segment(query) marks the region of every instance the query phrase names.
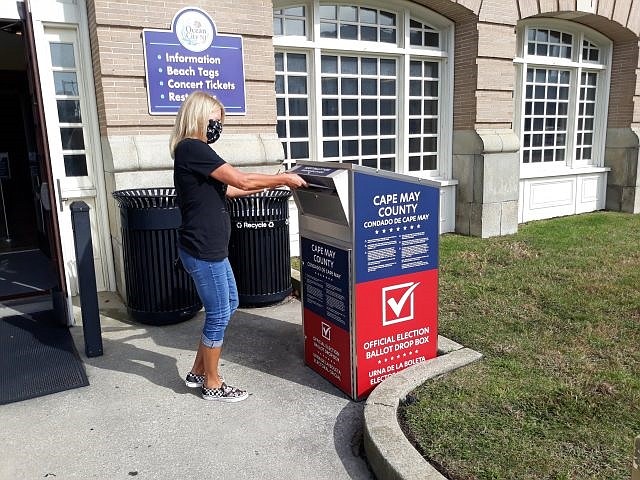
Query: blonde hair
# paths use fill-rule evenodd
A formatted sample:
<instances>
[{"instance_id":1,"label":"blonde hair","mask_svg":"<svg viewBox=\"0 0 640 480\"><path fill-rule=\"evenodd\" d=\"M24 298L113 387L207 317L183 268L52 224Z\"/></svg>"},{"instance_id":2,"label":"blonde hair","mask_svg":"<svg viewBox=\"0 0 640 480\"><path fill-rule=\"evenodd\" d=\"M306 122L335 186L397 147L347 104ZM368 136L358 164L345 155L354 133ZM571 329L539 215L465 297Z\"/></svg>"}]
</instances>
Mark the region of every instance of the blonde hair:
<instances>
[{"instance_id":1,"label":"blonde hair","mask_svg":"<svg viewBox=\"0 0 640 480\"><path fill-rule=\"evenodd\" d=\"M179 142L185 138L192 138L205 139L209 116L213 110L220 109L221 115L221 120L224 124L225 113L224 106L218 99L207 93L202 91L195 91L190 94L182 104L177 114L174 126L170 138L169 146L171 157L174 158L175 147Z\"/></svg>"}]
</instances>

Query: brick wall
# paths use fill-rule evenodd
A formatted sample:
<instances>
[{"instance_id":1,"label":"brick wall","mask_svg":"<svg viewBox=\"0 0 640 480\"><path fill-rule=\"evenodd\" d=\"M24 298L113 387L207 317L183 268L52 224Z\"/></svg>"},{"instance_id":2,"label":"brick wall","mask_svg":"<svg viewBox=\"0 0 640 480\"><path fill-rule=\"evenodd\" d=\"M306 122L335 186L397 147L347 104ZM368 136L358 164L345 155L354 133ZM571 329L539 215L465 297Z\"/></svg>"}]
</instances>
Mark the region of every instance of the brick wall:
<instances>
[{"instance_id":1,"label":"brick wall","mask_svg":"<svg viewBox=\"0 0 640 480\"><path fill-rule=\"evenodd\" d=\"M480 21L489 23L515 25L517 18L517 7L515 1L493 0L483 0L479 16Z\"/></svg>"},{"instance_id":2,"label":"brick wall","mask_svg":"<svg viewBox=\"0 0 640 480\"><path fill-rule=\"evenodd\" d=\"M168 133L174 121L174 116L150 116L148 112L142 40L141 36L143 28L169 30L174 16L180 9L189 6L198 7L206 11L213 20L219 33L242 35L245 70L246 108L248 113L244 116L228 116L225 128L227 134L252 131L274 133L276 120L273 90L274 72L272 39L272 6L270 2L255 0L210 2L200 1L177 1L168 5L166 1L150 0L88 0L87 5L101 135L107 136L115 134L128 135Z\"/></svg>"},{"instance_id":3,"label":"brick wall","mask_svg":"<svg viewBox=\"0 0 640 480\"><path fill-rule=\"evenodd\" d=\"M513 90L515 83L515 70L512 62L515 52L516 39L514 27L518 13L515 3L498 0L485 0L481 2L465 2L475 15L460 18L455 25L454 108L454 130L460 130L492 128L511 128L513 113Z\"/></svg>"},{"instance_id":4,"label":"brick wall","mask_svg":"<svg viewBox=\"0 0 640 480\"><path fill-rule=\"evenodd\" d=\"M482 0L425 0L417 2L457 23L464 23L477 16L482 2Z\"/></svg>"},{"instance_id":5,"label":"brick wall","mask_svg":"<svg viewBox=\"0 0 640 480\"><path fill-rule=\"evenodd\" d=\"M514 112L514 90L516 83L516 70L512 60L516 54L516 39L515 26L508 24L482 23L478 24L477 89L476 97L477 101L477 116L475 122L475 128L482 129L511 128ZM497 13L492 10L492 15Z\"/></svg>"},{"instance_id":6,"label":"brick wall","mask_svg":"<svg viewBox=\"0 0 640 480\"><path fill-rule=\"evenodd\" d=\"M476 107L475 92L477 84L477 68L476 63L478 39L478 33L475 22L460 24L455 25L455 48L453 116L454 130L465 130L473 128L476 117Z\"/></svg>"},{"instance_id":7,"label":"brick wall","mask_svg":"<svg viewBox=\"0 0 640 480\"><path fill-rule=\"evenodd\" d=\"M636 88L636 70L638 63L638 45L636 40L629 42L619 42L614 44L611 71L611 83L609 101L608 128L619 128L628 127L633 120L634 102L634 95Z\"/></svg>"}]
</instances>

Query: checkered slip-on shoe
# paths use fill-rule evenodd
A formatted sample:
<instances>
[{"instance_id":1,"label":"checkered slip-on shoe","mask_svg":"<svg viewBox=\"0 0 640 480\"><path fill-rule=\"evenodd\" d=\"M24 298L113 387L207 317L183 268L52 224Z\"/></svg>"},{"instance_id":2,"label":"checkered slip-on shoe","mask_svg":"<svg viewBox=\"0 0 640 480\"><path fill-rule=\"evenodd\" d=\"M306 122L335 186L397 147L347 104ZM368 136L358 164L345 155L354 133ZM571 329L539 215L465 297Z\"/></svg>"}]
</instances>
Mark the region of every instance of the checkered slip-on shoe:
<instances>
[{"instance_id":1,"label":"checkered slip-on shoe","mask_svg":"<svg viewBox=\"0 0 640 480\"><path fill-rule=\"evenodd\" d=\"M186 376L185 381L185 385L190 388L195 388L202 387L204 383L205 379L205 375L197 375L191 372L189 372Z\"/></svg>"},{"instance_id":2,"label":"checkered slip-on shoe","mask_svg":"<svg viewBox=\"0 0 640 480\"><path fill-rule=\"evenodd\" d=\"M205 375L199 375L189 372L186 376L185 381L185 385L190 388L198 388L203 386L205 379ZM225 381L223 375L219 374L220 381L223 382Z\"/></svg>"},{"instance_id":3,"label":"checkered slip-on shoe","mask_svg":"<svg viewBox=\"0 0 640 480\"><path fill-rule=\"evenodd\" d=\"M206 400L213 400L225 402L239 402L249 397L248 392L228 385L226 383L222 383L221 387L212 389L202 386L202 398Z\"/></svg>"}]
</instances>

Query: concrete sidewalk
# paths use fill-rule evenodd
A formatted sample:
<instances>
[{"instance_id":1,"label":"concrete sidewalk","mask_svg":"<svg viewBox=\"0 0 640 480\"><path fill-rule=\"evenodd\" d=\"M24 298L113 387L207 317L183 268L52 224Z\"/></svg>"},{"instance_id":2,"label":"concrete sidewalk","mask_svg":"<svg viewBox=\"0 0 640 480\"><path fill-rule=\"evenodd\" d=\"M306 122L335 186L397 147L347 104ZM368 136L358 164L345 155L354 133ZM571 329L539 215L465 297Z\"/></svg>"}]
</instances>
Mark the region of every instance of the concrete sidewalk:
<instances>
[{"instance_id":1,"label":"concrete sidewalk","mask_svg":"<svg viewBox=\"0 0 640 480\"><path fill-rule=\"evenodd\" d=\"M370 479L375 478L363 456L362 439L364 402L354 402L303 363L303 340L300 301L291 298L275 306L239 310L228 327L220 369L229 383L246 389L252 394L248 400L234 404L202 401L198 389L187 389L182 379L191 366L202 325L202 312L189 321L169 326L157 327L136 324L129 319L119 297L109 293L99 295L105 356L86 359L81 326L72 327L72 334L85 365L90 386L3 406L0 410L0 477L14 480L46 478L65 479L190 479L209 478L252 479Z\"/></svg>"}]
</instances>

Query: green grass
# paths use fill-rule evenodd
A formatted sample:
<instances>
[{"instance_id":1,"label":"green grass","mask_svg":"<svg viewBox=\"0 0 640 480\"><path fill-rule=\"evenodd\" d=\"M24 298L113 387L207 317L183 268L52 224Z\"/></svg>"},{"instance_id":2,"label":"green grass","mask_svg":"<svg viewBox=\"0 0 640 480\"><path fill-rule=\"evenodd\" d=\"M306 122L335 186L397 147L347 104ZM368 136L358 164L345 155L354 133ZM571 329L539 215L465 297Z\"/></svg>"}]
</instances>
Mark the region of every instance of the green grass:
<instances>
[{"instance_id":1,"label":"green grass","mask_svg":"<svg viewBox=\"0 0 640 480\"><path fill-rule=\"evenodd\" d=\"M420 452L451 480L500 479L625 479L630 479L633 438L640 433L640 215L600 212L521 225L516 235L484 239L445 234L440 240L439 333L485 355L481 361L423 385L410 395L400 411L400 422Z\"/></svg>"}]
</instances>

